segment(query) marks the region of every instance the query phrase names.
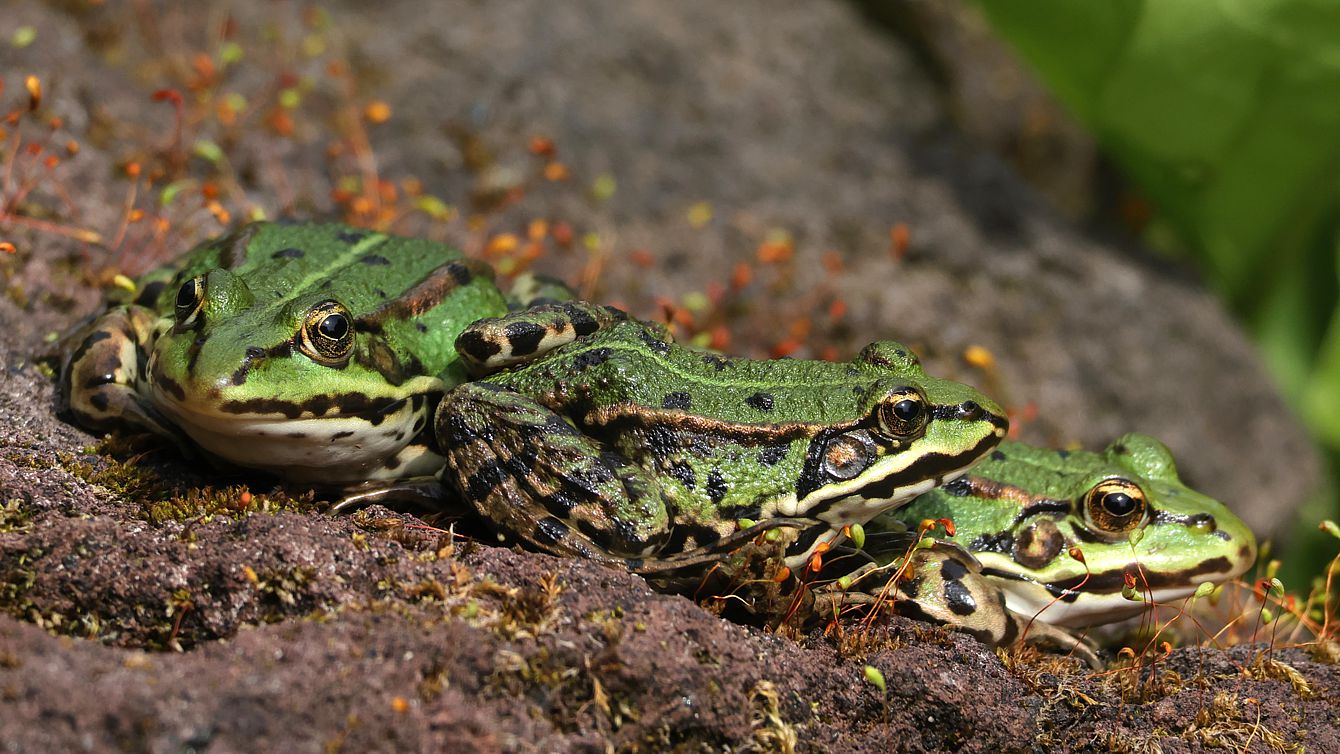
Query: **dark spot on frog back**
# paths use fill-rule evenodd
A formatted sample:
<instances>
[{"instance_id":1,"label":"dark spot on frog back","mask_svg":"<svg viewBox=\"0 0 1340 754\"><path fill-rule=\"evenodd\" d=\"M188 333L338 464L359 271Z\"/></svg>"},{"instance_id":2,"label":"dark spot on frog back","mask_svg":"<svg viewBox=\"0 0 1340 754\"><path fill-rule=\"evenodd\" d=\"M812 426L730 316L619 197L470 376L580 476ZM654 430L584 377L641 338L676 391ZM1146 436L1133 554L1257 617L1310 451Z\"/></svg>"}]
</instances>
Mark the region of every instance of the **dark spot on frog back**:
<instances>
[{"instance_id":1,"label":"dark spot on frog back","mask_svg":"<svg viewBox=\"0 0 1340 754\"><path fill-rule=\"evenodd\" d=\"M367 237L365 233L353 231L342 231L337 234L336 239L341 242L351 245L357 244Z\"/></svg>"},{"instance_id":2,"label":"dark spot on frog back","mask_svg":"<svg viewBox=\"0 0 1340 754\"><path fill-rule=\"evenodd\" d=\"M945 579L957 581L962 579L968 572L967 568L960 562L952 557L942 562L941 571L942 575Z\"/></svg>"},{"instance_id":3,"label":"dark spot on frog back","mask_svg":"<svg viewBox=\"0 0 1340 754\"><path fill-rule=\"evenodd\" d=\"M294 247L288 247L275 252L270 256L274 259L299 259L305 257L305 250Z\"/></svg>"},{"instance_id":4,"label":"dark spot on frog back","mask_svg":"<svg viewBox=\"0 0 1340 754\"><path fill-rule=\"evenodd\" d=\"M1008 456L1002 451L997 449L992 451L990 458L995 461L1006 461Z\"/></svg>"},{"instance_id":5,"label":"dark spot on frog back","mask_svg":"<svg viewBox=\"0 0 1340 754\"><path fill-rule=\"evenodd\" d=\"M770 411L774 408L775 400L771 394L759 391L753 394L745 399L745 403L756 410L764 412Z\"/></svg>"},{"instance_id":6,"label":"dark spot on frog back","mask_svg":"<svg viewBox=\"0 0 1340 754\"><path fill-rule=\"evenodd\" d=\"M780 462L787 454L790 448L790 445L778 445L765 448L760 452L758 458L760 463L767 466L773 466Z\"/></svg>"},{"instance_id":7,"label":"dark spot on frog back","mask_svg":"<svg viewBox=\"0 0 1340 754\"><path fill-rule=\"evenodd\" d=\"M367 254L359 258L359 260L362 264L370 266L389 266L391 263L389 259L381 255L375 254Z\"/></svg>"},{"instance_id":8,"label":"dark spot on frog back","mask_svg":"<svg viewBox=\"0 0 1340 754\"><path fill-rule=\"evenodd\" d=\"M708 474L705 489L710 499L714 504L718 504L722 501L730 489L725 479L720 470L714 468Z\"/></svg>"},{"instance_id":9,"label":"dark spot on frog back","mask_svg":"<svg viewBox=\"0 0 1340 754\"><path fill-rule=\"evenodd\" d=\"M668 469L669 475L678 481L686 488L690 490L695 489L697 485L696 474L692 466L684 461L676 461L671 463Z\"/></svg>"},{"instance_id":10,"label":"dark spot on frog back","mask_svg":"<svg viewBox=\"0 0 1340 754\"><path fill-rule=\"evenodd\" d=\"M681 444L677 433L669 427L658 425L652 425L646 428L644 436L647 446L653 454L662 457L667 456L680 448Z\"/></svg>"},{"instance_id":11,"label":"dark spot on frog back","mask_svg":"<svg viewBox=\"0 0 1340 754\"><path fill-rule=\"evenodd\" d=\"M655 334L648 329L644 327L638 329L638 337L650 350L659 355L663 356L669 353L671 349L671 345L663 340L657 338Z\"/></svg>"},{"instance_id":12,"label":"dark spot on frog back","mask_svg":"<svg viewBox=\"0 0 1340 754\"><path fill-rule=\"evenodd\" d=\"M722 371L732 365L733 360L728 357L721 356L716 354L706 354L702 356L702 360L706 365L711 366L717 371Z\"/></svg>"},{"instance_id":13,"label":"dark spot on frog back","mask_svg":"<svg viewBox=\"0 0 1340 754\"><path fill-rule=\"evenodd\" d=\"M608 360L612 354L612 350L607 347L598 347L587 350L581 352L574 357L572 362L575 369L582 370L602 364Z\"/></svg>"},{"instance_id":14,"label":"dark spot on frog back","mask_svg":"<svg viewBox=\"0 0 1340 754\"><path fill-rule=\"evenodd\" d=\"M683 391L677 391L666 394L663 398L662 403L662 408L676 410L690 410L692 403L692 399L690 393Z\"/></svg>"}]
</instances>

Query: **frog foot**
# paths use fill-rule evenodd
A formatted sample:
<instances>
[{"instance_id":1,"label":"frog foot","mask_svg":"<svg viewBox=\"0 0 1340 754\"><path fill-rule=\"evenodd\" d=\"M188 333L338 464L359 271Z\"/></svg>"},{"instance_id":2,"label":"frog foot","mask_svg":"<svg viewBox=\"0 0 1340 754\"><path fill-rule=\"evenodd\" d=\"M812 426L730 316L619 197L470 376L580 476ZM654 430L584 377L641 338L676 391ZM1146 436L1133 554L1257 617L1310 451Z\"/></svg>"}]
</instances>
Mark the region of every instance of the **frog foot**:
<instances>
[{"instance_id":1,"label":"frog foot","mask_svg":"<svg viewBox=\"0 0 1340 754\"><path fill-rule=\"evenodd\" d=\"M194 445L152 405L143 383L147 378L144 367L148 359L145 345L152 340L157 318L151 310L136 304L113 308L68 336L72 348L66 348L59 380L59 408L72 416L78 424L89 429L106 431L117 428L146 431L167 439L188 452Z\"/></svg>"}]
</instances>

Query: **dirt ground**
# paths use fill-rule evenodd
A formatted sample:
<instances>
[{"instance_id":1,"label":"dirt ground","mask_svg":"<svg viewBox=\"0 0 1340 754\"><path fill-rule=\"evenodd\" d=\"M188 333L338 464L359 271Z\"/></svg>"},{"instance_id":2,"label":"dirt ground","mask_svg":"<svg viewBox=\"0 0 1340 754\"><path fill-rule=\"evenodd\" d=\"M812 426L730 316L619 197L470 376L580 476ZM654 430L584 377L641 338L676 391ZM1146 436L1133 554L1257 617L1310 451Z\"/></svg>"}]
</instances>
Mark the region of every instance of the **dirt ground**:
<instances>
[{"instance_id":1,"label":"dirt ground","mask_svg":"<svg viewBox=\"0 0 1340 754\"><path fill-rule=\"evenodd\" d=\"M685 598L654 593L641 579L591 564L478 544L381 508L333 518L253 477L222 477L154 443L103 443L55 417L53 382L35 360L55 334L94 309L116 272L137 272L227 225L251 210L330 219L358 210L347 178L379 175L399 187L376 201L410 205L406 178L418 180L418 214L396 228L439 236L487 257L505 233L533 239L534 220L569 225L576 240L564 245L551 229L535 265L646 316L689 311L683 326L741 353L844 357L877 336L906 339L928 358L928 371L974 382L1011 408L1025 440L1094 446L1136 428L1168 441L1190 483L1229 502L1262 534L1283 530L1317 478L1317 461L1244 337L1191 276L1125 245L1079 232L955 124L945 90L903 38L888 37L847 4L656 2L336 3L298 8L269 3L83 3L16 0L0 33L0 111L23 113L3 128L4 179L0 219L5 294L0 305L0 751L963 751L1340 751L1337 667L1292 648L1263 655L1264 644L1144 652L1139 668L1094 673L1070 660L993 652L969 638L897 618L789 638L722 619ZM41 101L27 113L29 74L41 82ZM961 358L970 345L987 349L991 366ZM434 217L424 196L438 197L457 211ZM71 229L96 229L101 243L80 243ZM883 673L883 692L867 679L868 665Z\"/></svg>"}]
</instances>

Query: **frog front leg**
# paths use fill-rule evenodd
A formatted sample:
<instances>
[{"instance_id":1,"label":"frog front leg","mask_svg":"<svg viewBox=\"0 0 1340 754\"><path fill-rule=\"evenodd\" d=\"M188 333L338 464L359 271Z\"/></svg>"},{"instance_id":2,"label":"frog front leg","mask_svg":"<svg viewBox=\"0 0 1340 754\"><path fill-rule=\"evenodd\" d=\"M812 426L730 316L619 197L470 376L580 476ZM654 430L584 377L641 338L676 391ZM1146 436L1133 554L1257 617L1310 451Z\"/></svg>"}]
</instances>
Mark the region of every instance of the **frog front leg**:
<instances>
[{"instance_id":1,"label":"frog front leg","mask_svg":"<svg viewBox=\"0 0 1340 754\"><path fill-rule=\"evenodd\" d=\"M1102 666L1090 642L1059 627L1009 609L1003 592L981 575L979 565L973 556L955 545L943 542L913 552L904 578L892 585L886 581L895 572L887 568L863 568L854 579L847 580L857 584L855 591L828 592L819 597L819 604L831 609L854 604L872 605L883 602L891 604L895 612L906 617L942 625L968 633L987 645L1002 647L1021 642L1072 652L1094 668Z\"/></svg>"},{"instance_id":2,"label":"frog front leg","mask_svg":"<svg viewBox=\"0 0 1340 754\"><path fill-rule=\"evenodd\" d=\"M72 346L63 362L59 384L61 403L82 427L103 431L122 426L150 432L183 443L185 439L152 406L145 396L147 375L146 366L160 319L152 310L137 304L112 308L67 337Z\"/></svg>"},{"instance_id":3,"label":"frog front leg","mask_svg":"<svg viewBox=\"0 0 1340 754\"><path fill-rule=\"evenodd\" d=\"M591 437L586 436L562 416L526 396L490 383L465 383L447 392L438 407L435 423L438 442L447 460L442 475L444 485L456 491L499 531L509 533L540 550L560 555L585 557L621 565L655 554L667 541L671 522L664 492L650 474Z\"/></svg>"}]
</instances>

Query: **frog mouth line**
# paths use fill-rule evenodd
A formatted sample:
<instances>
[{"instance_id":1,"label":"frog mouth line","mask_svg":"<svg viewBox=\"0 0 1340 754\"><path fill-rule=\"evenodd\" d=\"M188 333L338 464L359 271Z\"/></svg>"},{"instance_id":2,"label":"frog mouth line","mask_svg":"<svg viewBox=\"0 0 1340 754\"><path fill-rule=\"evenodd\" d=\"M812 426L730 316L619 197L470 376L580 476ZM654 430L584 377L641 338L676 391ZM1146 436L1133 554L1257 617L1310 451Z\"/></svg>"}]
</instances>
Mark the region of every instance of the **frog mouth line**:
<instances>
[{"instance_id":1,"label":"frog mouth line","mask_svg":"<svg viewBox=\"0 0 1340 754\"><path fill-rule=\"evenodd\" d=\"M1054 582L1045 582L1027 575L984 565L981 572L983 576L1007 582L1000 587L1006 594L1027 607L1011 608L1030 614L1044 608L1057 611L1067 620L1081 621L1073 625L1084 625L1083 620L1135 613L1151 604L1163 604L1193 595L1200 584L1207 581L1218 583L1229 580L1245 571L1246 567L1235 567L1227 557L1222 556L1204 561L1193 568L1166 573L1147 572L1137 588L1147 601L1133 602L1122 595L1128 566L1074 577ZM1057 619L1047 621L1051 623L1061 623Z\"/></svg>"},{"instance_id":2,"label":"frog mouth line","mask_svg":"<svg viewBox=\"0 0 1340 754\"><path fill-rule=\"evenodd\" d=\"M429 396L422 392L399 398L376 397L356 392L317 396L298 402L267 398L259 398L243 400L195 401L188 400L186 391L178 384L160 375L151 385L153 402L161 409L169 413L217 424L236 421L259 422L277 422L319 419L359 419L377 426L389 416L397 414L409 403L414 411L422 409Z\"/></svg>"},{"instance_id":3,"label":"frog mouth line","mask_svg":"<svg viewBox=\"0 0 1340 754\"><path fill-rule=\"evenodd\" d=\"M1083 595L1084 599L1076 601L1054 600L1041 590L1041 585L1033 583L1039 589L1026 591L1016 588L1002 587L1008 608L1012 611L1048 624L1074 629L1095 626L1136 615L1152 606L1174 606L1196 593L1197 585L1159 588L1145 594L1142 601L1127 600L1121 593L1071 593Z\"/></svg>"}]
</instances>

